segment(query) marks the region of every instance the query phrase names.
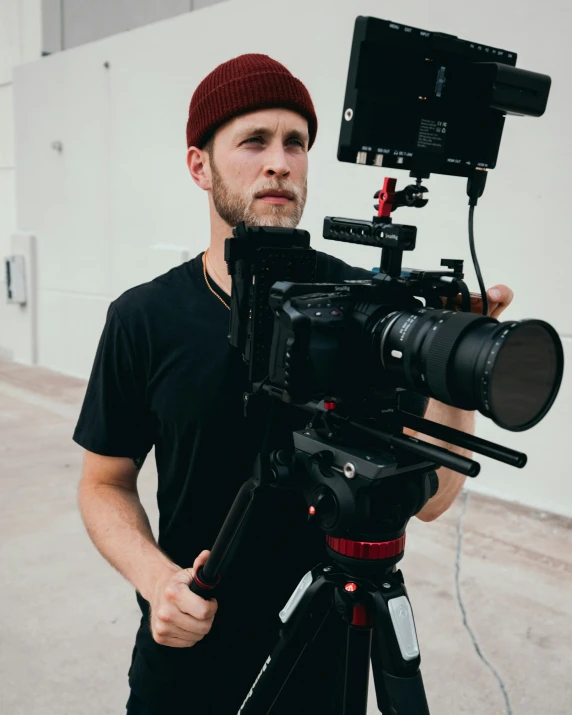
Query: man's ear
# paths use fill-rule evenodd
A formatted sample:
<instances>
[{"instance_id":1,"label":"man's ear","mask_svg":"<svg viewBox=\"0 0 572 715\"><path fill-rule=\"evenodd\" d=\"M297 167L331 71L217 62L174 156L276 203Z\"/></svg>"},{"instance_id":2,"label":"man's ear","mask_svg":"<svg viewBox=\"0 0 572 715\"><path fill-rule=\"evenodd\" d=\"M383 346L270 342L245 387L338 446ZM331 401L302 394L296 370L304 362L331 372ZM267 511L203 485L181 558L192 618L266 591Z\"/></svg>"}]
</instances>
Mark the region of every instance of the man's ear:
<instances>
[{"instance_id":1,"label":"man's ear","mask_svg":"<svg viewBox=\"0 0 572 715\"><path fill-rule=\"evenodd\" d=\"M187 157L187 165L190 173L195 183L202 189L206 191L212 189L211 170L208 153L194 146L188 148Z\"/></svg>"}]
</instances>

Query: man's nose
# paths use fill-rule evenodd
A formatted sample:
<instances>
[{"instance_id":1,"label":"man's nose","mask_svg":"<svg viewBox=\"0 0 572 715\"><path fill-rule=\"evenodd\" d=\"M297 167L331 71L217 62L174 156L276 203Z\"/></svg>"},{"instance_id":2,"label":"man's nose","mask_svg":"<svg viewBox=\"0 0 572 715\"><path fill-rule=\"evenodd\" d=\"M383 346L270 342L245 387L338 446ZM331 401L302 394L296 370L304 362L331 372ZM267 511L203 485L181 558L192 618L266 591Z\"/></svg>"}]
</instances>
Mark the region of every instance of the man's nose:
<instances>
[{"instance_id":1,"label":"man's nose","mask_svg":"<svg viewBox=\"0 0 572 715\"><path fill-rule=\"evenodd\" d=\"M290 171L290 169L287 155L284 149L281 145L280 147L276 147L269 150L268 155L266 159L264 172L267 177L277 176L284 177L288 175Z\"/></svg>"}]
</instances>

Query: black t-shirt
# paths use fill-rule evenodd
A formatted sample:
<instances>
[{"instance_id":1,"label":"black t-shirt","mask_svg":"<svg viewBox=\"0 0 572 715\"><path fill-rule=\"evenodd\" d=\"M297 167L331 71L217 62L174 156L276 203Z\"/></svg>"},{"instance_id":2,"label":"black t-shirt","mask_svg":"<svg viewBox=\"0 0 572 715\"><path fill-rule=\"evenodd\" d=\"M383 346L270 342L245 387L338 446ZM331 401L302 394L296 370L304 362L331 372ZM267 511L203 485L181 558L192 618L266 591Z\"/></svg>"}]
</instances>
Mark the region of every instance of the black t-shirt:
<instances>
[{"instance_id":1,"label":"black t-shirt","mask_svg":"<svg viewBox=\"0 0 572 715\"><path fill-rule=\"evenodd\" d=\"M255 418L245 418L242 396L247 384L245 364L228 342L229 311L204 285L202 254L144 285L130 289L110 305L74 438L83 448L102 455L144 458L154 445L158 476L159 546L180 567L190 567L201 550L211 548L239 488L250 475L263 427ZM270 489L248 525L248 530L217 591L219 607L210 633L192 648L176 649L155 643L148 624L148 603L137 593L142 615L129 674L132 689L149 707L164 715L173 712L225 715L237 711L278 636L278 613L303 575L323 557L324 535L310 524L300 494ZM370 271L350 266L333 257L318 252L318 281L330 282L371 277ZM330 674L331 663L321 657L297 675L297 687L305 689ZM289 701L284 693L283 712L291 712L294 702L299 715L305 712L298 700ZM212 282L216 292L228 302L230 298ZM304 699L309 712L318 713L316 706ZM423 411L424 400L419 400L417 411ZM303 428L303 420L291 428Z\"/></svg>"}]
</instances>

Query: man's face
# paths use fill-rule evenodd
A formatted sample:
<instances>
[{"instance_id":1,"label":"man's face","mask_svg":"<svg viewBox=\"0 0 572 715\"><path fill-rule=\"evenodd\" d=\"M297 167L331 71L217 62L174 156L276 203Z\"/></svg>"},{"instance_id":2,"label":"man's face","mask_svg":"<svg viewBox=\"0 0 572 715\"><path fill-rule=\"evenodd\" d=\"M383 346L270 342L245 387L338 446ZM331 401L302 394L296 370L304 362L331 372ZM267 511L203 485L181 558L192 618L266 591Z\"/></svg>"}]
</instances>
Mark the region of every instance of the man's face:
<instances>
[{"instance_id":1,"label":"man's face","mask_svg":"<svg viewBox=\"0 0 572 715\"><path fill-rule=\"evenodd\" d=\"M238 117L224 125L216 132L213 145L209 155L212 185L212 199L218 215L232 228L242 221L251 226L274 226L292 228L298 226L302 216L307 197L308 147L308 123L302 116L292 111L283 109L269 109L249 113Z\"/></svg>"}]
</instances>

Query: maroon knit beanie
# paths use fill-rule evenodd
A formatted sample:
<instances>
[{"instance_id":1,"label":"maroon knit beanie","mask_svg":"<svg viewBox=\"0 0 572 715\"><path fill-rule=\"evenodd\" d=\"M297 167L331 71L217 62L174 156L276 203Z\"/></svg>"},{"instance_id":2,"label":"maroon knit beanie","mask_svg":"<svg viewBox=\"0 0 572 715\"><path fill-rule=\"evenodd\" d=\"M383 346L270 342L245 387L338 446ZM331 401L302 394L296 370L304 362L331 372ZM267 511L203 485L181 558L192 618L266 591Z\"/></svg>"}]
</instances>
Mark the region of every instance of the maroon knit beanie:
<instances>
[{"instance_id":1,"label":"maroon knit beanie","mask_svg":"<svg viewBox=\"0 0 572 715\"><path fill-rule=\"evenodd\" d=\"M202 147L218 127L238 115L265 108L279 107L296 111L308 120L309 130L309 149L314 142L317 131L317 119L312 101L308 91L302 82L293 76L282 64L263 54L245 54L219 65L199 84L191 100L186 131L187 147L193 146Z\"/></svg>"}]
</instances>

